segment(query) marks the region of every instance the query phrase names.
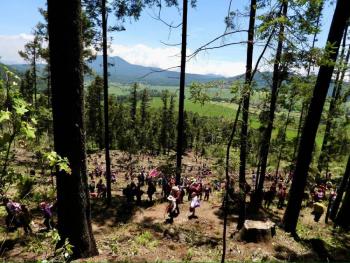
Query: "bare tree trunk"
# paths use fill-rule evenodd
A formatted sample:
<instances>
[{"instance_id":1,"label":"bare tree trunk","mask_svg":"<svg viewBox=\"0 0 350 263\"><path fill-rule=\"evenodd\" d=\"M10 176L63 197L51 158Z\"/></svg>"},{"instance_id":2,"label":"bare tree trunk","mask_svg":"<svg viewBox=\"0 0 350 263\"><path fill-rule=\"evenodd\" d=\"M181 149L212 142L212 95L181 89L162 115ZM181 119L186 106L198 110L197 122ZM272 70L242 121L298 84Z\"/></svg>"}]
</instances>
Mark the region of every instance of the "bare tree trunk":
<instances>
[{"instance_id":1,"label":"bare tree trunk","mask_svg":"<svg viewBox=\"0 0 350 263\"><path fill-rule=\"evenodd\" d=\"M290 114L292 110L292 108L294 104L294 100L295 94L294 94L289 106L286 120L285 125L283 131L282 140L281 145L279 151L277 165L275 175L276 173L276 177L277 176L279 172L279 168L282 155L283 149L284 151L284 146L286 135L286 133L290 119Z\"/></svg>"},{"instance_id":2,"label":"bare tree trunk","mask_svg":"<svg viewBox=\"0 0 350 263\"><path fill-rule=\"evenodd\" d=\"M344 192L349 181L350 175L350 155L347 162L347 164L346 169L341 182L337 191L337 195L331 208L331 211L329 216L331 220L335 221L341 202L343 198Z\"/></svg>"},{"instance_id":3,"label":"bare tree trunk","mask_svg":"<svg viewBox=\"0 0 350 263\"><path fill-rule=\"evenodd\" d=\"M107 205L110 205L111 201L111 176L110 157L109 134L109 123L108 100L108 65L107 42L107 25L106 4L106 0L102 0L102 20L103 42L103 69L104 91L104 126L105 136L104 140L105 144L105 150L106 172L106 177L107 199Z\"/></svg>"},{"instance_id":4,"label":"bare tree trunk","mask_svg":"<svg viewBox=\"0 0 350 263\"><path fill-rule=\"evenodd\" d=\"M225 194L223 206L224 217L223 228L223 249L221 261L222 263L225 262L226 250L226 235L227 231L228 205L229 194L231 183L229 172L230 162L230 151L232 144L233 139L235 134L239 116L241 111L242 99L239 103L239 106L237 110L235 120L233 125L232 130L228 143L226 153L226 164L225 173L226 177Z\"/></svg>"},{"instance_id":5,"label":"bare tree trunk","mask_svg":"<svg viewBox=\"0 0 350 263\"><path fill-rule=\"evenodd\" d=\"M181 61L180 84L179 103L178 124L177 147L177 151L176 174L176 184L179 185L181 180L182 160L183 149L184 133L184 110L185 88L186 61L187 36L187 22L188 4L188 0L183 0L183 11L182 34L182 38Z\"/></svg>"},{"instance_id":6,"label":"bare tree trunk","mask_svg":"<svg viewBox=\"0 0 350 263\"><path fill-rule=\"evenodd\" d=\"M34 88L34 104L37 109L37 79L36 60L37 52L36 47L37 41L35 36L34 40L33 49L33 72Z\"/></svg>"},{"instance_id":7,"label":"bare tree trunk","mask_svg":"<svg viewBox=\"0 0 350 263\"><path fill-rule=\"evenodd\" d=\"M6 152L2 169L2 171L0 179L0 188L2 188L5 184L5 182L3 180L7 173L7 171L10 161L10 153L11 147L14 141L16 134L16 132L14 132L11 136L9 140L8 145Z\"/></svg>"},{"instance_id":8,"label":"bare tree trunk","mask_svg":"<svg viewBox=\"0 0 350 263\"><path fill-rule=\"evenodd\" d=\"M243 101L242 114L242 123L240 141L241 144L240 149L240 158L239 181L240 195L239 202L240 200L239 209L239 217L237 227L237 229L241 229L244 223L246 215L246 196L245 192L246 186L246 178L245 174L246 166L247 144L248 130L249 105L250 101L250 95L252 80L253 54L254 42L253 44L254 38L255 19L256 11L256 0L251 0L250 11L250 16L248 32L247 56L246 63L245 83L242 97Z\"/></svg>"},{"instance_id":9,"label":"bare tree trunk","mask_svg":"<svg viewBox=\"0 0 350 263\"><path fill-rule=\"evenodd\" d=\"M347 186L347 188L344 199L343 199L341 208L340 208L338 213L334 221L336 225L346 229L349 229L350 225L349 217L350 203L350 183L348 183Z\"/></svg>"},{"instance_id":10,"label":"bare tree trunk","mask_svg":"<svg viewBox=\"0 0 350 263\"><path fill-rule=\"evenodd\" d=\"M304 191L306 184L309 167L312 157L312 153L314 146L316 135L325 101L332 76L334 69L334 65L328 64L320 67L312 98L301 137L296 166L290 191L288 203L283 220L284 227L287 232L295 233L301 206ZM332 43L332 52L329 53L329 61L336 62L337 57L343 33L346 26L346 23L350 16L350 2L346 0L338 0L329 33L327 43Z\"/></svg>"},{"instance_id":11,"label":"bare tree trunk","mask_svg":"<svg viewBox=\"0 0 350 263\"><path fill-rule=\"evenodd\" d=\"M302 130L304 116L305 112L306 104L305 100L302 104L301 112L300 114L298 127L296 141L294 145L294 148L292 156L292 164L290 165L290 169L289 174L293 173L292 172L293 166L295 162L296 154L297 153L300 140L301 128Z\"/></svg>"},{"instance_id":12,"label":"bare tree trunk","mask_svg":"<svg viewBox=\"0 0 350 263\"><path fill-rule=\"evenodd\" d=\"M50 65L48 62L47 69L47 97L48 95L47 102L49 108L51 105L51 80Z\"/></svg>"},{"instance_id":13,"label":"bare tree trunk","mask_svg":"<svg viewBox=\"0 0 350 263\"><path fill-rule=\"evenodd\" d=\"M83 102L84 96L83 75L81 5L80 0L48 0L48 11L49 39L52 85L52 102L55 150L60 156L68 158L72 174L63 171L56 173L57 187L57 203L58 229L61 239L58 245L62 245L66 239L73 245L73 258L83 258L97 255L98 253L91 226L90 204L87 180L87 173L85 143L85 129L83 119L84 106Z\"/></svg>"}]
</instances>

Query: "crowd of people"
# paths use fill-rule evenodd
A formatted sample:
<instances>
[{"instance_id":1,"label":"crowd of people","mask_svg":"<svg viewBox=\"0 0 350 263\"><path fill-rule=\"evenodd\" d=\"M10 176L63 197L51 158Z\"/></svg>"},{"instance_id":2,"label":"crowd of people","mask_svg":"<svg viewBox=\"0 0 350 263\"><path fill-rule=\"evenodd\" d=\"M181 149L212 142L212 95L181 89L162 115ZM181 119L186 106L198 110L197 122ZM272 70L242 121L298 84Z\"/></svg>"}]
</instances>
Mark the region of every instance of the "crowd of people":
<instances>
[{"instance_id":1,"label":"crowd of people","mask_svg":"<svg viewBox=\"0 0 350 263\"><path fill-rule=\"evenodd\" d=\"M3 197L2 201L7 213L5 220L7 231L13 231L21 227L22 227L27 235L33 232L32 227L31 229L32 215L26 205L16 202L6 197ZM48 231L52 229L54 225L52 218L52 214L53 204L46 202L41 202L38 206L42 214L43 220L44 218L43 225L46 227L39 230L41 231Z\"/></svg>"},{"instance_id":2,"label":"crowd of people","mask_svg":"<svg viewBox=\"0 0 350 263\"><path fill-rule=\"evenodd\" d=\"M310 187L309 192L304 192L304 199L307 206L313 206L312 214L314 215L314 221L319 222L320 218L326 211L329 213L332 207L333 202L336 198L336 189L333 185L331 181L332 177L332 173L326 173L323 178L318 174L315 179L315 183ZM269 208L273 203L276 196L278 200L277 204L277 208L280 209L284 208L285 201L288 195L288 191L287 190L290 182L293 176L292 174L285 173L284 177L281 173L276 174L268 173L266 176L267 182L271 181L269 188L264 193L264 208ZM252 175L252 181L255 185L256 176L254 171Z\"/></svg>"},{"instance_id":3,"label":"crowd of people","mask_svg":"<svg viewBox=\"0 0 350 263\"><path fill-rule=\"evenodd\" d=\"M211 169L204 164L202 167L187 166L179 183L177 184L174 176L165 174L152 166L148 167L149 171L146 171L145 167L141 167L139 173L135 174L135 169L128 173L127 184L122 191L127 203L134 203L139 206L144 202L153 205L155 201L160 202L167 202L165 213L167 216L164 223L172 224L174 220L180 213L180 206L187 202L188 208L188 219L197 218L196 209L201 206L201 201L209 201L211 195L213 191L222 191L225 187L225 182L212 177ZM310 194L306 194L305 199L308 199L308 203L313 205L314 222L318 222L327 208L323 203L328 201L328 212L336 197L336 191L331 182L331 174L327 174L325 180L319 180L310 188ZM269 209L277 197L276 205L278 209L283 209L288 193L288 188L292 175L286 173L283 177L281 173L274 174L267 172L264 196L264 207ZM32 229L30 225L32 216L28 209L25 205L11 200L7 198L3 198L3 204L6 209L7 215L5 220L7 229L11 230L23 227L25 233L31 233ZM106 198L107 191L105 182L106 174L101 165L95 160L93 169L89 174L89 182L88 187L91 198ZM44 227L42 231L48 231L54 228L53 215L53 210L55 205L45 201L38 203L38 207L42 214ZM252 187L246 182L246 194L256 187L258 178L253 170L251 177L252 181ZM111 182L115 184L117 177L117 171L111 172ZM141 198L146 193L148 201Z\"/></svg>"},{"instance_id":4,"label":"crowd of people","mask_svg":"<svg viewBox=\"0 0 350 263\"><path fill-rule=\"evenodd\" d=\"M169 202L166 208L167 219L164 221L167 223L172 223L174 218L178 216L180 212L179 205L184 203L185 196L187 196L187 200L190 201L189 214L188 219L196 218L195 209L200 206L200 202L203 198L204 201L209 201L209 197L212 192L212 184L208 183L204 183L204 177L200 176L196 178L192 177L184 176L178 185L176 183L175 176L168 176L161 173L157 173L157 176L150 176L143 169L137 177L137 183L135 180L131 180L123 190L123 194L126 198L127 202L132 202L136 200L136 204L141 204L142 195L146 192L148 197L148 202L154 203L153 195L157 192L157 188L159 188L159 200L165 201ZM144 186L148 187L146 191L142 190Z\"/></svg>"}]
</instances>

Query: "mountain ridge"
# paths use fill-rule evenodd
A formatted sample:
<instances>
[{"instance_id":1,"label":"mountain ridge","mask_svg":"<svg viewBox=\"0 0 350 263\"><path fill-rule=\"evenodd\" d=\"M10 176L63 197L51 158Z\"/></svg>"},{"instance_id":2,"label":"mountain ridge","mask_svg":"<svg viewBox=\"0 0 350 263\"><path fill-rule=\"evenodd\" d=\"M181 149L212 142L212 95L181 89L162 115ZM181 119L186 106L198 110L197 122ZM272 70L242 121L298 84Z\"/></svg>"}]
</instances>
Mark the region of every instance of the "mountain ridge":
<instances>
[{"instance_id":1,"label":"mountain ridge","mask_svg":"<svg viewBox=\"0 0 350 263\"><path fill-rule=\"evenodd\" d=\"M125 84L129 84L135 82L140 82L151 85L168 86L177 86L179 83L179 78L180 72L163 69L155 67L150 67L138 65L130 63L123 59L117 56L113 57L109 57L108 63L110 63L109 70L109 78L110 82L113 82ZM186 82L190 83L194 81L206 82L223 79L226 77L210 74L206 75L200 74L186 73ZM87 64L98 74L102 75L103 70L102 65L102 56L97 56L95 60Z\"/></svg>"},{"instance_id":2,"label":"mountain ridge","mask_svg":"<svg viewBox=\"0 0 350 263\"><path fill-rule=\"evenodd\" d=\"M163 69L155 67L150 67L133 64L117 56L109 57L108 61L109 65L109 83L130 84L137 82L139 82L150 85L163 86L179 86L179 78L180 72ZM212 74L202 74L186 73L186 83L187 85L195 81L203 83L214 81L224 80L230 83L239 80L244 80L244 74L239 75L232 77L228 77ZM86 63L97 75L102 76L103 72L102 61L102 56L97 56L95 60ZM262 73L257 72L257 73L254 79L257 83L257 87L260 88L267 85ZM9 66L19 72L23 73L30 68L28 64L13 64ZM44 64L38 64L37 66L39 73L43 71L45 66ZM92 76L87 76L86 79L91 80ZM266 73L270 75L270 72Z\"/></svg>"}]
</instances>

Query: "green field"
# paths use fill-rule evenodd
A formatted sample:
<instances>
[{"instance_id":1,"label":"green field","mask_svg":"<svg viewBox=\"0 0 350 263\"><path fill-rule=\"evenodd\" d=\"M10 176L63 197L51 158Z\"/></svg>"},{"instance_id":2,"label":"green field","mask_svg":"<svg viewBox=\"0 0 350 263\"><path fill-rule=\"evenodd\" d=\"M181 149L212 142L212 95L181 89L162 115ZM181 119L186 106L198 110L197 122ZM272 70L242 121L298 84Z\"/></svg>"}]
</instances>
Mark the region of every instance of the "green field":
<instances>
[{"instance_id":1,"label":"green field","mask_svg":"<svg viewBox=\"0 0 350 263\"><path fill-rule=\"evenodd\" d=\"M233 103L223 102L208 102L203 105L192 102L189 98L190 94L186 90L185 97L185 110L196 113L202 116L217 117L229 120L234 120L238 105ZM263 98L263 92L254 92L251 97L251 103L249 119L249 124L250 128L257 129L261 126L258 117L260 112L259 103ZM112 83L110 86L110 94L113 94L117 96L126 96L130 93L131 85L123 85ZM297 127L299 119L299 112L292 112L291 116L294 118L294 124L289 126L286 133L287 140L291 140L297 136ZM140 89L145 87L154 90L169 90L170 92L177 93L178 87L172 86L142 86L141 84ZM157 109L162 107L162 103L161 98L157 97L152 99L150 108ZM322 143L324 126L320 125L319 131L316 138L316 144L319 148ZM228 98L232 96L228 90L225 91L221 90L216 92L217 95L223 98ZM276 119L284 113L282 112L277 112L275 119ZM272 138L277 135L277 130L273 130ZM178 106L177 100L175 107Z\"/></svg>"},{"instance_id":2,"label":"green field","mask_svg":"<svg viewBox=\"0 0 350 263\"><path fill-rule=\"evenodd\" d=\"M197 113L203 116L220 117L228 119L233 119L236 111L232 108L222 105L215 103L207 103L202 106L201 104L195 103L186 98L185 103L185 110ZM158 108L162 107L162 103L161 98L153 98L151 103L151 107L154 108ZM176 103L176 107L178 105L177 101Z\"/></svg>"}]
</instances>

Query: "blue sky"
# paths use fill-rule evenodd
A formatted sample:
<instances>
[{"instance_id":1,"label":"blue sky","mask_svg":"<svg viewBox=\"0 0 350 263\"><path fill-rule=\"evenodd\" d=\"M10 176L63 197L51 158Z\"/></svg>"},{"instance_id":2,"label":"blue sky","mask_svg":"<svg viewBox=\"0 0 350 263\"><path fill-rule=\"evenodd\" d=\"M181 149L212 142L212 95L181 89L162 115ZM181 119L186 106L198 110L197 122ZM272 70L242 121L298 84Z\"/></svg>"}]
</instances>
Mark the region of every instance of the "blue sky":
<instances>
[{"instance_id":1,"label":"blue sky","mask_svg":"<svg viewBox=\"0 0 350 263\"><path fill-rule=\"evenodd\" d=\"M172 47L166 46L160 42L179 43L181 39L181 28L172 30L170 35L167 26L151 17L157 10L148 9L143 12L139 21L125 21L126 31L113 34L113 41L111 55L118 55L132 63L148 66L155 66L165 68L177 65L179 60L177 56L180 51L179 47ZM37 8L45 6L45 0L0 0L0 55L3 61L9 63L16 63L21 62L17 54L18 50L22 48L25 42L29 40L33 28L41 18ZM224 18L227 13L229 0L198 0L197 9L189 9L188 34L188 48L190 52L222 33L225 29ZM222 49L203 53L188 65L188 72L221 74L227 76L232 76L244 72L245 64L245 45L241 46L232 46ZM323 21L323 30L319 37L319 45L323 46L327 35L332 14L333 7L327 5ZM174 22L174 24L181 22L181 14L175 9L164 9L161 17L168 22ZM242 10L249 1L235 0L232 6L233 10L238 9ZM227 42L245 40L246 34L241 34L231 38L226 39ZM240 21L239 26L245 29L246 21ZM112 16L109 22L113 23Z\"/></svg>"}]
</instances>

